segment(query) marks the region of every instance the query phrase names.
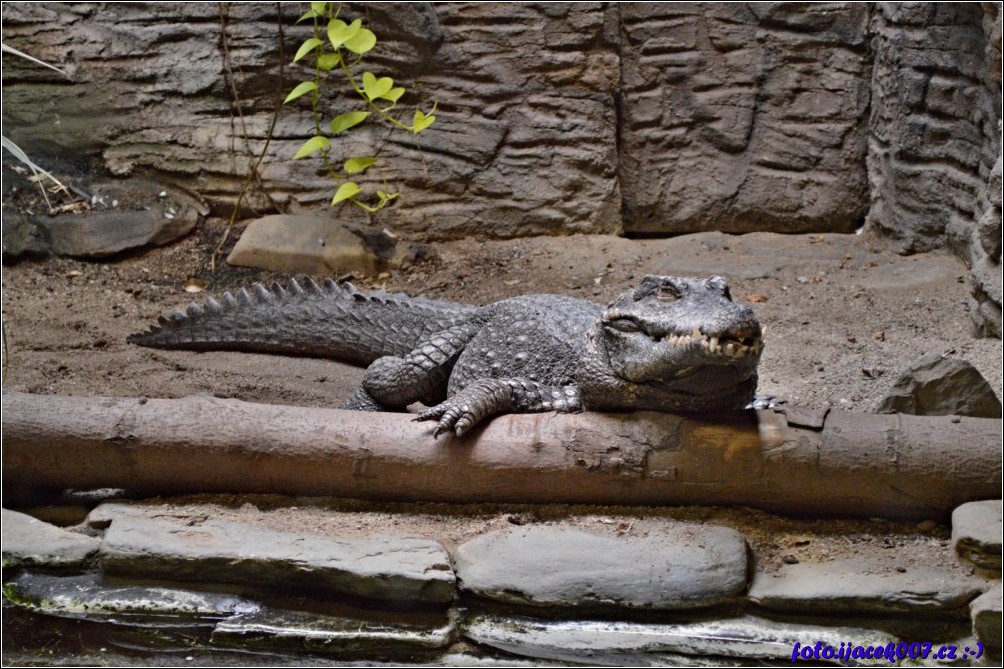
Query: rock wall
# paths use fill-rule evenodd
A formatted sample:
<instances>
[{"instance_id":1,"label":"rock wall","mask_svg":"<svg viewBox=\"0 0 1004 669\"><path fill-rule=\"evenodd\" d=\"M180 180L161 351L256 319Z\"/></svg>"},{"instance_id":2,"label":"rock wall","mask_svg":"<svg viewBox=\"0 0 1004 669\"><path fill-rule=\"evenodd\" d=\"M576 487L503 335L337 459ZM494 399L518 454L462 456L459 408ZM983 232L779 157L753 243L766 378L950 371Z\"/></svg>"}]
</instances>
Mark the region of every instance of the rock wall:
<instances>
[{"instance_id":1,"label":"rock wall","mask_svg":"<svg viewBox=\"0 0 1004 669\"><path fill-rule=\"evenodd\" d=\"M377 154L382 162L365 174L370 188L392 185L403 197L372 221L407 237L433 239L607 232L660 236L698 231L851 231L866 223L910 253L949 245L972 266L973 312L980 333L1000 335L1000 20L998 3L662 3L455 3L415 4L347 3L346 17L363 16L382 40L365 64L407 85L406 108L438 102L437 123L419 137L367 122L336 143L334 158ZM266 146L275 105L295 83L311 77L307 66L288 64L310 28L295 22L301 6L251 3L130 3L94 4L4 3L4 42L66 69L70 78L5 55L3 130L42 163L79 176L96 167L117 176L146 172L200 194L217 214L228 214L257 154L265 156L245 214L325 208L335 188L316 160L288 160L314 129L307 101L282 108ZM322 97L323 120L360 105L335 79ZM371 222L360 209L344 204L331 215L350 222Z\"/></svg>"},{"instance_id":2,"label":"rock wall","mask_svg":"<svg viewBox=\"0 0 1004 669\"><path fill-rule=\"evenodd\" d=\"M884 235L896 241L904 252L921 252L949 244L971 267L972 309L976 332L1001 337L1001 180L1001 20L999 3L878 3L872 24L874 58L868 163L872 201L867 221Z\"/></svg>"},{"instance_id":3,"label":"rock wall","mask_svg":"<svg viewBox=\"0 0 1004 669\"><path fill-rule=\"evenodd\" d=\"M620 172L626 233L671 234L700 230L801 232L819 230L849 232L862 225L868 206L868 186L865 165L869 92L868 5L840 3L797 5L786 3L626 3L620 11L622 34L622 110Z\"/></svg>"}]
</instances>

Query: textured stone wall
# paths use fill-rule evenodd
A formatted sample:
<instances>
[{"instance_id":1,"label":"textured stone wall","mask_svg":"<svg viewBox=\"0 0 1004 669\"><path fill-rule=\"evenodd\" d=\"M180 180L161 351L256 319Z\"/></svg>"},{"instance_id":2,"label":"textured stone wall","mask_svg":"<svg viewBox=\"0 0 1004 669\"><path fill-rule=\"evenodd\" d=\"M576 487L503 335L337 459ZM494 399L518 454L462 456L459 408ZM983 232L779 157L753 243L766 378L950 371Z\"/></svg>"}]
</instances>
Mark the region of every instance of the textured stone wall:
<instances>
[{"instance_id":1,"label":"textured stone wall","mask_svg":"<svg viewBox=\"0 0 1004 669\"><path fill-rule=\"evenodd\" d=\"M500 237L581 232L662 235L706 230L851 231L865 222L909 253L949 245L972 266L973 307L980 333L1000 334L1000 3L585 3L567 4L471 3L402 4L348 3L346 16L363 16L382 40L366 64L378 74L392 74L409 88L406 105L438 103L438 122L419 137L367 122L336 144L335 158L377 154L383 162L366 174L370 186L398 188L404 197L372 221L407 237L444 239L472 235ZM3 57L4 131L44 164L80 177L101 170L120 176L144 172L199 193L217 213L228 214L253 160L263 149L276 103L297 82L310 77L307 67L287 64L310 29L293 23L303 6L249 3L4 3L4 41L68 70L70 79L12 57ZM305 101L280 113L246 214L326 208L335 187L314 160L288 160L314 129ZM324 119L361 104L333 83L321 101ZM331 214L349 222L371 223L361 210L346 204Z\"/></svg>"},{"instance_id":2,"label":"textured stone wall","mask_svg":"<svg viewBox=\"0 0 1004 669\"><path fill-rule=\"evenodd\" d=\"M502 237L539 234L621 231L617 168L615 93L620 82L616 10L596 4L526 6L518 3L417 4L348 6L346 16L363 16L382 40L365 64L379 74L390 74L409 88L406 105L438 103L438 123L418 137L371 122L359 127L337 144L333 158L377 154L384 164L366 173L377 187L385 180L403 193L400 205L380 216L376 222L408 235L446 238L475 234ZM4 5L5 40L69 71L73 80L5 56L4 121L13 136L46 158L47 146L60 145L52 154L95 152L114 175L151 170L201 193L219 213L228 213L254 155L262 150L276 100L313 73L305 65L286 66L284 83L279 82L280 25L276 4L224 3L224 17L216 3L169 4L51 5ZM306 100L282 109L261 172L269 198L256 197L257 209L327 207L335 188L315 160L289 161L314 128ZM341 79L335 78L321 101L324 124L336 114L364 106ZM286 63L311 31L305 24L292 25L304 7L287 4L282 11ZM336 213L339 218L366 222L362 211L348 204Z\"/></svg>"},{"instance_id":3,"label":"textured stone wall","mask_svg":"<svg viewBox=\"0 0 1004 669\"><path fill-rule=\"evenodd\" d=\"M999 93L987 86L982 6L976 3L878 4L873 23L875 59L869 160L873 200L869 218L883 233L900 241L906 251L921 251L944 245L946 233L959 245L977 215L978 202L998 152Z\"/></svg>"},{"instance_id":4,"label":"textured stone wall","mask_svg":"<svg viewBox=\"0 0 1004 669\"><path fill-rule=\"evenodd\" d=\"M851 231L862 224L868 207L868 187L865 169L870 62L868 43L868 4L709 3L625 3L620 10L622 33L622 111L620 170L627 233L668 234L698 230L794 232L816 230Z\"/></svg>"},{"instance_id":5,"label":"textured stone wall","mask_svg":"<svg viewBox=\"0 0 1004 669\"><path fill-rule=\"evenodd\" d=\"M979 214L976 227L972 230L962 229L960 237L968 243L962 253L968 252L971 268L970 285L973 296L971 307L977 335L1002 337L1002 276L1001 263L1002 241L1002 161L1004 154L1001 137L1002 16L1000 3L983 3L984 13L983 27L986 38L984 82L987 89L995 93L993 100L997 103L996 115L997 123L995 128L992 120L984 125L984 153L994 157L993 146L997 147L989 177L980 191L977 210Z\"/></svg>"},{"instance_id":6,"label":"textured stone wall","mask_svg":"<svg viewBox=\"0 0 1004 669\"><path fill-rule=\"evenodd\" d=\"M881 233L897 242L904 252L918 252L949 245L971 266L972 310L977 333L1001 337L1000 205L1001 105L1000 57L1001 25L998 3L878 3L872 24L874 59L868 164L871 187L871 206L867 220Z\"/></svg>"}]
</instances>

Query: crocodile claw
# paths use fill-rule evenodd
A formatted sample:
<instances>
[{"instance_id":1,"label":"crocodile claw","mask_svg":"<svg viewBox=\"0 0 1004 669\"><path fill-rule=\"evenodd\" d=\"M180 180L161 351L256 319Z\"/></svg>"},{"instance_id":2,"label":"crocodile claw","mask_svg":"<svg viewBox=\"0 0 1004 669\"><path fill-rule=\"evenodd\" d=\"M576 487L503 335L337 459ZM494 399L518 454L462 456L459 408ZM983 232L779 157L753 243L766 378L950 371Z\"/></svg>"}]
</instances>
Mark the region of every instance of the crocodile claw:
<instances>
[{"instance_id":1,"label":"crocodile claw","mask_svg":"<svg viewBox=\"0 0 1004 669\"><path fill-rule=\"evenodd\" d=\"M439 419L433 431L433 437L436 438L442 434L452 431L457 437L463 436L467 431L483 418L483 416L477 416L468 404L454 404L450 399L440 404L422 411L413 419L415 422Z\"/></svg>"}]
</instances>

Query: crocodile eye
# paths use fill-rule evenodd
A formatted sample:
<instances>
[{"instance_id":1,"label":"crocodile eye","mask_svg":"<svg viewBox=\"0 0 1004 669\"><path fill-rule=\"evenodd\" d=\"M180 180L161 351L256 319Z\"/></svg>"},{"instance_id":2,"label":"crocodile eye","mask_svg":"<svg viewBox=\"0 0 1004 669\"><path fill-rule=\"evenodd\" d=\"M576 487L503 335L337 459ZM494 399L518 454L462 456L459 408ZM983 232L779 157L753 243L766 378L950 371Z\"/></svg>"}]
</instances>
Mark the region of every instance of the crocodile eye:
<instances>
[{"instance_id":1,"label":"crocodile eye","mask_svg":"<svg viewBox=\"0 0 1004 669\"><path fill-rule=\"evenodd\" d=\"M626 333L631 333L640 332L641 330L640 326L634 321L628 318L618 318L606 323L605 326L611 329Z\"/></svg>"},{"instance_id":2,"label":"crocodile eye","mask_svg":"<svg viewBox=\"0 0 1004 669\"><path fill-rule=\"evenodd\" d=\"M731 294L727 280L719 276L713 276L706 281L707 285L715 289L723 295L726 299L732 300Z\"/></svg>"},{"instance_id":3,"label":"crocodile eye","mask_svg":"<svg viewBox=\"0 0 1004 669\"><path fill-rule=\"evenodd\" d=\"M661 285L656 293L656 298L659 302L668 303L674 302L682 297L682 292L678 287L670 283L665 283Z\"/></svg>"}]
</instances>

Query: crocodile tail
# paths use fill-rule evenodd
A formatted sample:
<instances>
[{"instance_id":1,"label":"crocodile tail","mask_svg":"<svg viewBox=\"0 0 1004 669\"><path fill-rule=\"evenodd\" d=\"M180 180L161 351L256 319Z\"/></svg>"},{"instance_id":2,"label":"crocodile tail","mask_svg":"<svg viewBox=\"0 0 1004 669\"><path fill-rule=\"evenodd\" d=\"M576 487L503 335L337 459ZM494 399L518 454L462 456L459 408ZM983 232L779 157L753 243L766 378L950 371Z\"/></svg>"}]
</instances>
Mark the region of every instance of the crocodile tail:
<instances>
[{"instance_id":1,"label":"crocodile tail","mask_svg":"<svg viewBox=\"0 0 1004 669\"><path fill-rule=\"evenodd\" d=\"M425 336L466 321L477 308L469 305L380 293L363 293L349 283L327 279L321 284L307 278L303 285L292 279L286 287L277 283L270 289L259 283L234 295L227 292L218 300L209 297L202 305L194 303L163 316L146 332L130 335L126 341L140 346L165 349L253 351L333 358L364 365L384 355L405 355Z\"/></svg>"}]
</instances>

